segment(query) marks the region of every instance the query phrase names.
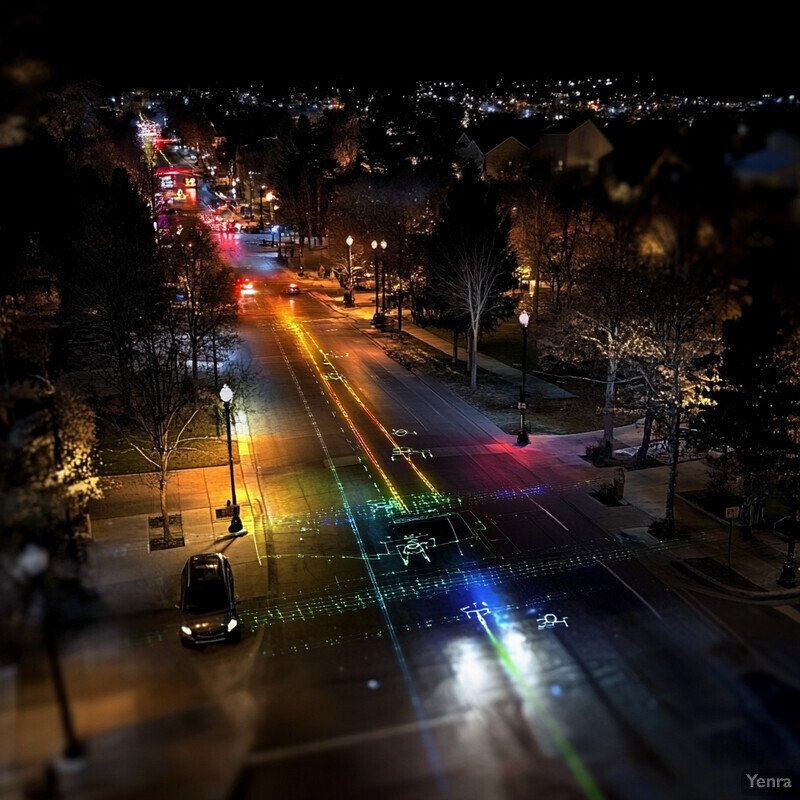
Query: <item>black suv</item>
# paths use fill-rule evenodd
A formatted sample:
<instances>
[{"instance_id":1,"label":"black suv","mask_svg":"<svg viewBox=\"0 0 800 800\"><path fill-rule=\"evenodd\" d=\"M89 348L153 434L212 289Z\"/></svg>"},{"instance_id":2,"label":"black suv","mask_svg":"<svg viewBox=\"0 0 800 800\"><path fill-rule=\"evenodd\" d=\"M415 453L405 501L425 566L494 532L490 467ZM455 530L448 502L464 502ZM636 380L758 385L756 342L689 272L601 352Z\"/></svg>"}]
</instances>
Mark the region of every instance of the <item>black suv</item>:
<instances>
[{"instance_id":1,"label":"black suv","mask_svg":"<svg viewBox=\"0 0 800 800\"><path fill-rule=\"evenodd\" d=\"M191 556L184 566L181 577L181 597L179 607L181 614L180 636L182 644L187 647L230 641L239 641L241 637L241 623L237 611L238 600L235 596L233 572L228 559L220 553L206 553Z\"/></svg>"}]
</instances>

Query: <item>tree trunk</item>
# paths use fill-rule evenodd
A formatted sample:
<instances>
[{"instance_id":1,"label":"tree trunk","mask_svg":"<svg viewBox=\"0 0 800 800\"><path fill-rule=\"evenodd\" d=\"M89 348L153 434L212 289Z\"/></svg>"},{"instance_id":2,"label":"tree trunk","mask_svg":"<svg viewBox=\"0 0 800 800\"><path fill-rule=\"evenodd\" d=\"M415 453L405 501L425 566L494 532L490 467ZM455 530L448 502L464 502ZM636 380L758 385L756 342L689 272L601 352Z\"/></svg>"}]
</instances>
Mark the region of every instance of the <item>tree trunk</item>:
<instances>
[{"instance_id":1,"label":"tree trunk","mask_svg":"<svg viewBox=\"0 0 800 800\"><path fill-rule=\"evenodd\" d=\"M603 413L604 435L604 449L606 458L611 458L613 451L614 419L614 413L616 389L617 359L612 357L608 359L607 368L607 376L605 386L604 408Z\"/></svg>"},{"instance_id":2,"label":"tree trunk","mask_svg":"<svg viewBox=\"0 0 800 800\"><path fill-rule=\"evenodd\" d=\"M169 517L167 509L167 476L164 470L159 475L159 496L162 521L162 525L164 542L168 544L171 540L171 534L169 522Z\"/></svg>"},{"instance_id":3,"label":"tree trunk","mask_svg":"<svg viewBox=\"0 0 800 800\"><path fill-rule=\"evenodd\" d=\"M670 534L675 531L674 502L677 479L678 451L679 446L680 412L676 407L670 414L668 439L670 454L670 460L667 491L665 502L665 516L664 520L666 532Z\"/></svg>"},{"instance_id":4,"label":"tree trunk","mask_svg":"<svg viewBox=\"0 0 800 800\"><path fill-rule=\"evenodd\" d=\"M633 466L637 468L644 467L647 463L652 431L655 415L654 411L648 410L645 414L642 441L638 450L633 460Z\"/></svg>"},{"instance_id":5,"label":"tree trunk","mask_svg":"<svg viewBox=\"0 0 800 800\"><path fill-rule=\"evenodd\" d=\"M477 333L474 329L470 331L469 338L469 364L470 386L470 390L476 390L478 385L477 376L477 359L478 337Z\"/></svg>"},{"instance_id":6,"label":"tree trunk","mask_svg":"<svg viewBox=\"0 0 800 800\"><path fill-rule=\"evenodd\" d=\"M458 345L459 335L458 331L454 329L453 334L452 363L457 366L458 356Z\"/></svg>"}]
</instances>

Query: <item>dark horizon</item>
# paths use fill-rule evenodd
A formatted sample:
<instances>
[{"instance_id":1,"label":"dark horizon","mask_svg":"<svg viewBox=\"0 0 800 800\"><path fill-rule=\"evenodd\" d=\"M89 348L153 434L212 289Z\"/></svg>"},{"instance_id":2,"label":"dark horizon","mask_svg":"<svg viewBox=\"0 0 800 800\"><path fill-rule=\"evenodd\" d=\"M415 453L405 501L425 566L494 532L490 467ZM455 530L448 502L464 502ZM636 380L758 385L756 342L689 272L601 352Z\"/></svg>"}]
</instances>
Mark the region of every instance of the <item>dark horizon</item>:
<instances>
[{"instance_id":1,"label":"dark horizon","mask_svg":"<svg viewBox=\"0 0 800 800\"><path fill-rule=\"evenodd\" d=\"M794 92L800 82L788 31L776 31L774 25L748 21L746 36L732 22L705 29L694 26L679 30L648 27L622 35L618 21L588 20L579 33L537 17L522 21L518 30L494 35L466 20L433 24L425 12L406 8L397 25L348 19L346 11L324 12L300 23L267 10L252 9L227 27L219 20L182 16L178 10L163 10L163 19L135 18L112 24L90 19L74 7L41 2L29 11L6 10L2 32L4 72L13 85L19 65L40 65L36 79L54 88L71 82L96 81L109 93L129 89L175 89L212 86L233 88L256 84L274 88L353 87L364 90L411 86L423 80L448 80L476 86L507 82L578 80L607 76L624 82L639 78L652 82L655 89L670 93L735 97Z\"/></svg>"}]
</instances>

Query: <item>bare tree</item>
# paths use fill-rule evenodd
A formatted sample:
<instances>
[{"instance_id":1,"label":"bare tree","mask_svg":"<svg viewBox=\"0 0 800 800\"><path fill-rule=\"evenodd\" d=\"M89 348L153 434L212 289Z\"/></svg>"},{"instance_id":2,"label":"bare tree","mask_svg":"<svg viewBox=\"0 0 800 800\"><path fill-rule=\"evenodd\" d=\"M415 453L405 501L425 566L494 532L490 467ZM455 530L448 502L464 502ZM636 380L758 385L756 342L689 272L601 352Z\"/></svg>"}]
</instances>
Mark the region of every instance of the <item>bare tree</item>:
<instances>
[{"instance_id":1,"label":"bare tree","mask_svg":"<svg viewBox=\"0 0 800 800\"><path fill-rule=\"evenodd\" d=\"M428 263L428 285L433 296L440 299L453 318L467 320L468 350L468 367L471 389L477 389L477 349L481 333L492 328L499 319L508 318L514 312L515 300L506 294L513 285L513 276L517 265L516 256L509 244L510 222L508 215L500 211L494 191L474 175L465 172L465 177L455 183L448 196L442 215L431 236Z\"/></svg>"},{"instance_id":2,"label":"bare tree","mask_svg":"<svg viewBox=\"0 0 800 800\"><path fill-rule=\"evenodd\" d=\"M596 206L586 200L581 190L565 180L561 183L552 185L547 191L538 190L532 210L535 216L531 223L533 235L536 239L535 262L549 279L553 293L553 303L556 310L569 301L572 288L575 282L585 246L589 239L597 216Z\"/></svg>"},{"instance_id":3,"label":"bare tree","mask_svg":"<svg viewBox=\"0 0 800 800\"><path fill-rule=\"evenodd\" d=\"M657 219L653 226L653 242L658 251L649 285L650 295L645 304L647 333L654 351L652 385L657 393L655 398L662 408L667 427L667 439L670 455L670 470L665 501L664 529L666 534L674 532L674 505L683 412L697 405L702 384L697 375L697 361L707 354L710 345L709 290L713 274L706 256L691 236L687 237L665 220Z\"/></svg>"},{"instance_id":4,"label":"bare tree","mask_svg":"<svg viewBox=\"0 0 800 800\"><path fill-rule=\"evenodd\" d=\"M236 311L232 271L222 258L208 228L195 220L187 218L170 238L171 247L162 249L167 280L175 294L172 300L178 324L184 328L188 344L193 396L197 400L200 363L210 359L217 370L217 347L231 337Z\"/></svg>"},{"instance_id":5,"label":"bare tree","mask_svg":"<svg viewBox=\"0 0 800 800\"><path fill-rule=\"evenodd\" d=\"M617 405L617 391L620 372L635 359L640 360L653 352L653 345L644 333L641 316L642 303L646 293L648 276L642 254L640 233L631 218L622 213L606 217L603 226L596 226L591 248L585 251L587 261L574 296L568 308L562 310L560 322L561 339L551 342L551 354L574 363L598 361L604 365L603 446L606 459L612 456L615 412Z\"/></svg>"},{"instance_id":6,"label":"bare tree","mask_svg":"<svg viewBox=\"0 0 800 800\"><path fill-rule=\"evenodd\" d=\"M128 417L122 416L123 406L112 407L108 421L116 426L120 434L128 443L149 465L158 489L164 540L169 543L171 536L167 506L167 487L171 457L180 449L191 446L198 439L190 434L191 424L201 409L192 399L189 370L189 353L186 340L174 317L167 317L162 326L142 331L133 344L129 372L124 375L114 372L106 372L103 376L108 384L119 391L125 388L124 407L128 412Z\"/></svg>"},{"instance_id":7,"label":"bare tree","mask_svg":"<svg viewBox=\"0 0 800 800\"><path fill-rule=\"evenodd\" d=\"M521 267L527 271L532 285L532 316L534 324L539 321L541 292L543 276L550 276L551 271L548 267L547 249L541 246L541 242L546 241L550 238L549 233L553 226L552 211L553 202L551 190L542 182L520 182L515 185L515 190L509 200L509 211L511 215L512 224L510 236L512 245L517 253Z\"/></svg>"}]
</instances>

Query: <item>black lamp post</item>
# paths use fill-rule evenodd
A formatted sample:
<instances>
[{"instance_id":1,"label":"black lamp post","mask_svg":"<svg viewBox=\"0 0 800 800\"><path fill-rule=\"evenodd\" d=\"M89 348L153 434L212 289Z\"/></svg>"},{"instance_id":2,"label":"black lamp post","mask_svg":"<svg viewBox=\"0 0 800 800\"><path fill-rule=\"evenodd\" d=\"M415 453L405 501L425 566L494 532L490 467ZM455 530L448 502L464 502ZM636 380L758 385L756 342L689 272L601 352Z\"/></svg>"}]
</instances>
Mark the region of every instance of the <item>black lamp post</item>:
<instances>
[{"instance_id":1,"label":"black lamp post","mask_svg":"<svg viewBox=\"0 0 800 800\"><path fill-rule=\"evenodd\" d=\"M374 258L375 272L375 314L378 315L379 311L379 282L378 278L379 266L378 248L379 244L377 240L373 240L371 246L375 254ZM381 240L380 247L384 252L386 250L387 244L385 240ZM385 274L385 263L383 266L383 271ZM384 300L384 311L385 309L385 298Z\"/></svg>"},{"instance_id":2,"label":"black lamp post","mask_svg":"<svg viewBox=\"0 0 800 800\"><path fill-rule=\"evenodd\" d=\"M348 235L346 239L347 249L347 295L345 305L350 308L354 305L353 298L353 287L352 264L352 257L351 250L354 240L352 236Z\"/></svg>"},{"instance_id":3,"label":"black lamp post","mask_svg":"<svg viewBox=\"0 0 800 800\"><path fill-rule=\"evenodd\" d=\"M233 397L233 392L227 384L224 384L220 392L220 397L223 402L225 411L229 465L231 488L231 504L233 512L231 522L228 529L230 533L238 533L242 531L243 525L239 516L239 511L236 498L235 482L234 477L234 466L232 452L231 425L230 418L230 403Z\"/></svg>"},{"instance_id":4,"label":"black lamp post","mask_svg":"<svg viewBox=\"0 0 800 800\"><path fill-rule=\"evenodd\" d=\"M374 240L370 243L374 253L374 269L375 291L375 316L377 317L379 313L379 287L378 268L379 270L377 252L378 244L377 240Z\"/></svg>"},{"instance_id":5,"label":"black lamp post","mask_svg":"<svg viewBox=\"0 0 800 800\"><path fill-rule=\"evenodd\" d=\"M520 428L517 439L516 446L523 447L529 445L529 439L526 427L525 417L526 405L526 393L525 388L527 365L527 333L529 320L529 316L526 311L522 311L519 316L519 320L522 327L523 337L522 362L522 379L518 406L520 413Z\"/></svg>"},{"instance_id":6,"label":"black lamp post","mask_svg":"<svg viewBox=\"0 0 800 800\"><path fill-rule=\"evenodd\" d=\"M260 192L260 218L259 231L263 231L264 224L263 209L263 205L264 195L266 187L263 185L261 185Z\"/></svg>"},{"instance_id":7,"label":"black lamp post","mask_svg":"<svg viewBox=\"0 0 800 800\"><path fill-rule=\"evenodd\" d=\"M43 622L45 643L58 703L63 732L66 739L66 745L61 763L64 768L72 770L81 769L84 763L85 748L76 735L59 656L57 638L57 623L48 581L51 561L49 552L43 547L30 541L18 557L18 565L31 584L41 591L44 604L44 615Z\"/></svg>"}]
</instances>

